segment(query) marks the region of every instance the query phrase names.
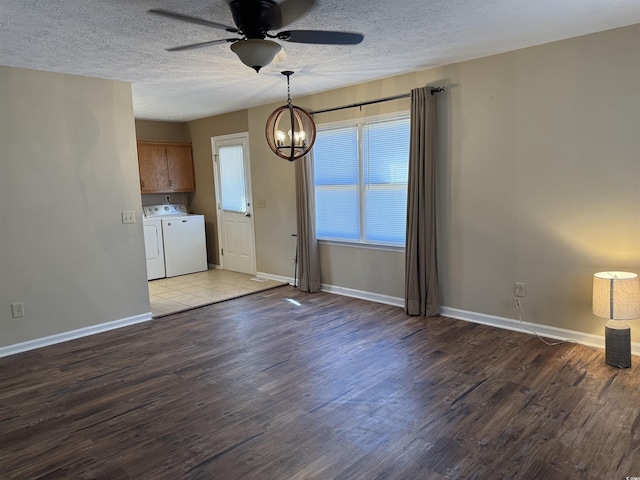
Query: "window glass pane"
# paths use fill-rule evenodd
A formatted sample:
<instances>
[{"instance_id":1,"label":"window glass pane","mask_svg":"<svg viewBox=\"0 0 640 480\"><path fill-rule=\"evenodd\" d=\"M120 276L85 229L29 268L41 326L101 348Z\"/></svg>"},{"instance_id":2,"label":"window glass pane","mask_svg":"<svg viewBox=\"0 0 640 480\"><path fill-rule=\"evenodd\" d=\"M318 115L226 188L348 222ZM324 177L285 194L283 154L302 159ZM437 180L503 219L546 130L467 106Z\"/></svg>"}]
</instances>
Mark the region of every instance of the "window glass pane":
<instances>
[{"instance_id":1,"label":"window glass pane","mask_svg":"<svg viewBox=\"0 0 640 480\"><path fill-rule=\"evenodd\" d=\"M241 145L234 145L232 146L223 146L218 149L218 158L220 171L221 201L221 205L222 209L231 211L242 212L246 212L246 200L244 176L243 149Z\"/></svg>"},{"instance_id":2,"label":"window glass pane","mask_svg":"<svg viewBox=\"0 0 640 480\"><path fill-rule=\"evenodd\" d=\"M365 182L370 184L381 183L407 183L408 171L409 139L409 119L397 120L365 125L364 130L364 139L365 171Z\"/></svg>"},{"instance_id":3,"label":"window glass pane","mask_svg":"<svg viewBox=\"0 0 640 480\"><path fill-rule=\"evenodd\" d=\"M366 190L365 203L365 214L364 239L369 242L401 245L405 244L407 195L406 185L400 185L396 188L380 188L376 186L369 186Z\"/></svg>"},{"instance_id":4,"label":"window glass pane","mask_svg":"<svg viewBox=\"0 0 640 480\"><path fill-rule=\"evenodd\" d=\"M324 239L350 240L359 241L360 238L358 188L352 185L340 188L336 188L320 186L316 187L316 209L317 237Z\"/></svg>"},{"instance_id":5,"label":"window glass pane","mask_svg":"<svg viewBox=\"0 0 640 480\"><path fill-rule=\"evenodd\" d=\"M316 185L353 185L359 182L358 168L357 141L357 127L344 128L318 131L313 149L314 155L315 181Z\"/></svg>"},{"instance_id":6,"label":"window glass pane","mask_svg":"<svg viewBox=\"0 0 640 480\"><path fill-rule=\"evenodd\" d=\"M364 158L364 186L363 190L364 220L363 241L401 245L405 243L409 144L409 118L368 124L364 126L363 144Z\"/></svg>"},{"instance_id":7,"label":"window glass pane","mask_svg":"<svg viewBox=\"0 0 640 480\"><path fill-rule=\"evenodd\" d=\"M345 127L318 131L313 151L316 192L316 217L317 237L323 239L330 239L360 241L360 219L359 180L357 127Z\"/></svg>"}]
</instances>

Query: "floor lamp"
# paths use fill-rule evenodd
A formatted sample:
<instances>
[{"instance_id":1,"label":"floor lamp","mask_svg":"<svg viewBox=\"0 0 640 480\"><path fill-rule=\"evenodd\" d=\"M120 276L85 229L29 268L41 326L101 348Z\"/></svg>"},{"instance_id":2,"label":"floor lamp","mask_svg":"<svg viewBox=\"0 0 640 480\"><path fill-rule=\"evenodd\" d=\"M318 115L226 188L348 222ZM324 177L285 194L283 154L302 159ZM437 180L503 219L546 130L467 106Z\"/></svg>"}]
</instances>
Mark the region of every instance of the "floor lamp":
<instances>
[{"instance_id":1,"label":"floor lamp","mask_svg":"<svg viewBox=\"0 0 640 480\"><path fill-rule=\"evenodd\" d=\"M631 344L630 327L626 320L640 318L640 283L636 273L612 271L614 272L601 272L594 274L593 285L593 314L599 317L608 319L605 328L605 360L608 365L620 368L629 368L631 364Z\"/></svg>"}]
</instances>

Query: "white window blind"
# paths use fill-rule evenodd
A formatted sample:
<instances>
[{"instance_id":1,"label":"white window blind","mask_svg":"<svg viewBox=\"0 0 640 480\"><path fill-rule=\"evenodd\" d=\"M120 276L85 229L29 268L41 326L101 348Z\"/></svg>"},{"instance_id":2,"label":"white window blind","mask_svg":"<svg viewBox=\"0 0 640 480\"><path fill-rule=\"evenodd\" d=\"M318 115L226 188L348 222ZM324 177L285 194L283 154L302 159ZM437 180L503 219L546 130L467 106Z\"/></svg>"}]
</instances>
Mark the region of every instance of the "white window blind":
<instances>
[{"instance_id":1,"label":"white window blind","mask_svg":"<svg viewBox=\"0 0 640 480\"><path fill-rule=\"evenodd\" d=\"M318 132L314 146L314 159L315 171L317 236L324 239L359 240L360 236L359 164L358 151L358 128L352 127L331 129Z\"/></svg>"},{"instance_id":2,"label":"white window blind","mask_svg":"<svg viewBox=\"0 0 640 480\"><path fill-rule=\"evenodd\" d=\"M244 172L243 153L241 145L219 147L220 174L221 178L221 205L224 210L239 212L246 212L246 197L244 179Z\"/></svg>"},{"instance_id":3,"label":"white window blind","mask_svg":"<svg viewBox=\"0 0 640 480\"><path fill-rule=\"evenodd\" d=\"M407 115L389 120L365 121L354 125L319 129L314 149L314 160L316 191L316 213L317 233L318 239L347 241L391 245L404 245L405 237L409 145L409 119Z\"/></svg>"}]
</instances>

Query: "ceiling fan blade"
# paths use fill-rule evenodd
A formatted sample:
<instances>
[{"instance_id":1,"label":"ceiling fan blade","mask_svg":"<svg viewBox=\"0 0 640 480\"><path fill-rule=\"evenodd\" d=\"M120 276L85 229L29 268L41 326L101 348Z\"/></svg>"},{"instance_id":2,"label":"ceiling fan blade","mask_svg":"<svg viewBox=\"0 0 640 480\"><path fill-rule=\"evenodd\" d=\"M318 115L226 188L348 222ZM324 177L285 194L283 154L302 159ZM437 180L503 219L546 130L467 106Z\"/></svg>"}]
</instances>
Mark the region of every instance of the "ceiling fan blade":
<instances>
[{"instance_id":1,"label":"ceiling fan blade","mask_svg":"<svg viewBox=\"0 0 640 480\"><path fill-rule=\"evenodd\" d=\"M273 29L278 29L291 23L300 18L315 5L315 0L283 0L279 5L281 13L281 26Z\"/></svg>"},{"instance_id":2,"label":"ceiling fan blade","mask_svg":"<svg viewBox=\"0 0 640 480\"><path fill-rule=\"evenodd\" d=\"M197 17L186 15L171 11L163 9L151 9L147 12L162 16L187 22L201 25L225 30L229 32L236 33L239 31L237 28L221 24Z\"/></svg>"},{"instance_id":3,"label":"ceiling fan blade","mask_svg":"<svg viewBox=\"0 0 640 480\"><path fill-rule=\"evenodd\" d=\"M222 39L185 45L175 47L167 48L166 51L180 51L196 49L218 44L235 42L241 39L237 38L232 38L234 39L228 38L230 39Z\"/></svg>"},{"instance_id":4,"label":"ceiling fan blade","mask_svg":"<svg viewBox=\"0 0 640 480\"><path fill-rule=\"evenodd\" d=\"M290 42L301 43L337 45L353 45L361 43L364 38L363 34L351 32L331 31L309 30L292 30L279 32L276 36L278 39Z\"/></svg>"}]
</instances>

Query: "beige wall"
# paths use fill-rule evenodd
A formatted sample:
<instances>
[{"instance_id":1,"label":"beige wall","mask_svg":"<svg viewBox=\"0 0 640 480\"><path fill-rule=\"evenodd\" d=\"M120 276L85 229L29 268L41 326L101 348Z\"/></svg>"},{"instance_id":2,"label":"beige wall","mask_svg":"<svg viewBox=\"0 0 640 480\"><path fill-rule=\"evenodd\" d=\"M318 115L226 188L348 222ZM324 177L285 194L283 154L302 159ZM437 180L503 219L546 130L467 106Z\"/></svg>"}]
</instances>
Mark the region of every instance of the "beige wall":
<instances>
[{"instance_id":1,"label":"beige wall","mask_svg":"<svg viewBox=\"0 0 640 480\"><path fill-rule=\"evenodd\" d=\"M640 203L640 55L640 25L623 28L471 61L393 77L306 97L295 97L295 78L291 90L295 104L314 110L407 93L413 88L426 85L444 85L448 90L436 97L438 117L438 162L439 268L444 306L514 319L513 282L526 282L523 316L526 321L602 335L604 322L590 313L592 274L599 270L616 269L640 272L640 223L637 216ZM264 200L266 208L254 209L258 271L291 277L295 241L289 235L295 231L294 167L271 153L264 139L264 124L277 103L234 113L232 119L244 118L234 129L226 116L190 122L189 129L196 157L198 190L193 203L215 222L215 208L209 137L249 129L254 201ZM404 256L401 252L328 245L320 246L323 284L402 298L404 285ZM409 109L408 99L316 116L318 123ZM640 328L632 329L634 341L640 341Z\"/></svg>"},{"instance_id":2,"label":"beige wall","mask_svg":"<svg viewBox=\"0 0 640 480\"><path fill-rule=\"evenodd\" d=\"M592 274L605 269L640 271L640 224L637 220L637 209L640 199L640 166L637 155L640 150L640 61L640 25L582 37L443 68L443 75L452 86L444 103L449 116L439 138L449 151L445 166L441 168L443 245L440 266L443 273L444 304L452 307L505 317L513 317L513 281L523 281L527 286L523 320L602 335L604 324L590 313Z\"/></svg>"},{"instance_id":3,"label":"beige wall","mask_svg":"<svg viewBox=\"0 0 640 480\"><path fill-rule=\"evenodd\" d=\"M252 191L255 205L264 202L265 208L257 208L253 210L255 230L257 271L282 276L293 278L294 274L295 238L290 235L296 233L296 209L295 202L294 165L288 161L276 156L268 147L265 136L265 127L268 117L273 110L283 103L249 109L249 137L251 158Z\"/></svg>"},{"instance_id":4,"label":"beige wall","mask_svg":"<svg viewBox=\"0 0 640 480\"><path fill-rule=\"evenodd\" d=\"M192 143L196 184L196 192L190 195L190 207L193 212L205 215L205 225L207 240L207 250L209 264L219 265L217 242L217 214L215 200L215 185L213 173L213 161L211 143L211 137L248 131L247 114L245 110L188 122L186 126L187 133Z\"/></svg>"},{"instance_id":5,"label":"beige wall","mask_svg":"<svg viewBox=\"0 0 640 480\"><path fill-rule=\"evenodd\" d=\"M448 91L437 96L439 123L439 262L444 306L514 319L513 282L526 282L527 290L523 312L524 320L601 335L604 323L590 314L592 273L608 268L640 272L640 223L637 216L640 203L640 65L640 26L637 25L444 67L394 77L308 97L295 98L295 83L292 87L294 103L314 110L405 93L420 85L445 85ZM284 238L295 225L293 169L270 153L261 132L272 106L249 109L255 199L266 198L267 208L255 212L259 271L290 276L291 242ZM324 245L320 248L324 283L357 290L403 297L403 256L397 253ZM389 103L351 110L348 115L380 114L391 107ZM317 117L318 122L338 120L346 114L336 113ZM409 103L398 100L394 109L406 109ZM640 339L640 329L633 329L634 340Z\"/></svg>"},{"instance_id":6,"label":"beige wall","mask_svg":"<svg viewBox=\"0 0 640 480\"><path fill-rule=\"evenodd\" d=\"M136 137L138 141L155 141L181 143L189 143L190 139L188 133L185 123L175 122L154 121L144 120L135 120Z\"/></svg>"},{"instance_id":7,"label":"beige wall","mask_svg":"<svg viewBox=\"0 0 640 480\"><path fill-rule=\"evenodd\" d=\"M0 67L0 168L0 347L85 327L146 314L149 310L132 101L130 86L126 83L4 67ZM15 302L24 302L25 318L12 319L10 305ZM137 223L124 225L121 221L122 210L135 210Z\"/></svg>"}]
</instances>

